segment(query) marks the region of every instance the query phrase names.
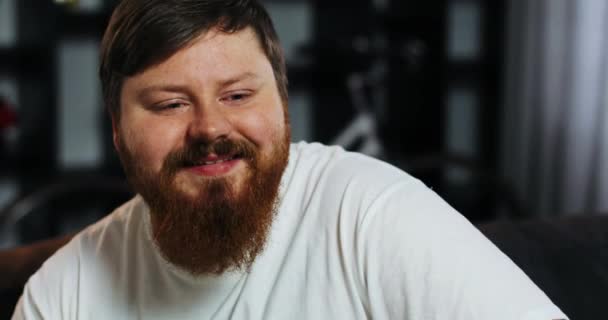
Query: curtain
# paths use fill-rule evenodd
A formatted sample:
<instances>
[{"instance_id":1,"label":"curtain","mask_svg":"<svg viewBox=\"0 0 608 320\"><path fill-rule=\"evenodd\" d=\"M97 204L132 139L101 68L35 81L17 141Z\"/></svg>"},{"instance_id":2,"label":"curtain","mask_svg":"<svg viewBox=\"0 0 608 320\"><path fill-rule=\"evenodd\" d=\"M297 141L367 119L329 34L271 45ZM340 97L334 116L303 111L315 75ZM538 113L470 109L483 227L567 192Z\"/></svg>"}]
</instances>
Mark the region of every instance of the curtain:
<instances>
[{"instance_id":1,"label":"curtain","mask_svg":"<svg viewBox=\"0 0 608 320\"><path fill-rule=\"evenodd\" d=\"M501 148L502 172L508 180L512 182L532 215L546 216L573 214L590 214L608 211L608 1L600 0L573 1L569 0L509 0L505 72L506 78L505 82Z\"/></svg>"}]
</instances>

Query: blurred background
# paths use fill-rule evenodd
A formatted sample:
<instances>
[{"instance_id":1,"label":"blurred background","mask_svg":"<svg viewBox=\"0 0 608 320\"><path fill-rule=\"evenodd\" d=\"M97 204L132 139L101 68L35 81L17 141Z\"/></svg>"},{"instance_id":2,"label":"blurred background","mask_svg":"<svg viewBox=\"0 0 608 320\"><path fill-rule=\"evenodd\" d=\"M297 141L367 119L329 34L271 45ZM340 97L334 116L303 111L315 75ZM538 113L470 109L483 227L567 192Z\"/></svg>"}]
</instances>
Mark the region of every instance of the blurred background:
<instances>
[{"instance_id":1,"label":"blurred background","mask_svg":"<svg viewBox=\"0 0 608 320\"><path fill-rule=\"evenodd\" d=\"M560 0L436 0L418 1L396 0L265 0L287 54L290 84L290 114L294 139L336 144L383 159L420 178L474 223L503 219L554 218L569 215L599 215L608 209L608 154L608 1L599 0L578 1ZM97 73L99 42L116 0L0 0L0 223L0 247L9 247L74 231L102 217L131 195L112 147L110 124L102 103Z\"/></svg>"}]
</instances>

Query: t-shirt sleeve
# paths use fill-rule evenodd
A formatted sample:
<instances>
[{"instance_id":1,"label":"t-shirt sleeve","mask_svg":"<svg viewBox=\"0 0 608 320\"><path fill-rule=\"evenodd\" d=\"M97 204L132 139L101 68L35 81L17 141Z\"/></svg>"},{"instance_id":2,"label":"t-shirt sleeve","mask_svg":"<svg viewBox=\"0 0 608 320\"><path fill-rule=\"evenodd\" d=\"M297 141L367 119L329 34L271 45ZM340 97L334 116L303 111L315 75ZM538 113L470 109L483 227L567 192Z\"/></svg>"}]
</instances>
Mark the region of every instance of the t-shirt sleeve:
<instances>
[{"instance_id":1,"label":"t-shirt sleeve","mask_svg":"<svg viewBox=\"0 0 608 320\"><path fill-rule=\"evenodd\" d=\"M77 253L78 249L74 240L60 249L43 264L42 266L28 281L13 313L12 320L60 319L76 319L77 311L77 300L79 265Z\"/></svg>"},{"instance_id":2,"label":"t-shirt sleeve","mask_svg":"<svg viewBox=\"0 0 608 320\"><path fill-rule=\"evenodd\" d=\"M358 259L368 300L368 307L373 319L390 319L503 320L547 320L567 318L533 282L506 256L461 215L452 208L433 192L416 179L400 183L396 183L380 194L369 207L360 221L360 233L357 237Z\"/></svg>"}]
</instances>

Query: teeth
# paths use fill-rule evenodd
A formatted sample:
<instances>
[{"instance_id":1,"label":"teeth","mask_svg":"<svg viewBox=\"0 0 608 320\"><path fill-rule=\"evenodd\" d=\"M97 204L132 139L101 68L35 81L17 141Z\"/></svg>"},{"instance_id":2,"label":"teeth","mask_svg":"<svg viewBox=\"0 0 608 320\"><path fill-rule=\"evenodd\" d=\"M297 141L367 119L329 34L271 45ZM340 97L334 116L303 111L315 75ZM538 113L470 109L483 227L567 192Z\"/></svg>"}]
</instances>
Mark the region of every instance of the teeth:
<instances>
[{"instance_id":1,"label":"teeth","mask_svg":"<svg viewBox=\"0 0 608 320\"><path fill-rule=\"evenodd\" d=\"M207 165L222 163L226 161L227 160L218 160L216 161L205 161L204 164Z\"/></svg>"},{"instance_id":2,"label":"teeth","mask_svg":"<svg viewBox=\"0 0 608 320\"><path fill-rule=\"evenodd\" d=\"M208 165L217 164L232 160L235 159L232 157L230 158L223 159L212 161L207 161L203 162L204 165Z\"/></svg>"}]
</instances>

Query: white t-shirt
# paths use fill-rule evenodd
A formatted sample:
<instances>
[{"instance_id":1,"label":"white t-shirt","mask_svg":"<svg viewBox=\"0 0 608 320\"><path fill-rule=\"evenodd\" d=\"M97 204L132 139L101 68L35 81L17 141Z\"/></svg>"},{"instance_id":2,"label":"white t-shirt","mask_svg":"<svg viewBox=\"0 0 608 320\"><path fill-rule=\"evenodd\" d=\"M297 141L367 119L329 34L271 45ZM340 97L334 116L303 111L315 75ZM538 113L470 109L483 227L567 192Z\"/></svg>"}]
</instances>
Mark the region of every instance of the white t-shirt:
<instances>
[{"instance_id":1,"label":"white t-shirt","mask_svg":"<svg viewBox=\"0 0 608 320\"><path fill-rule=\"evenodd\" d=\"M254 263L249 273L234 272L221 275L195 278L167 263L150 240L148 208L139 195L106 217L83 231L47 261L28 282L12 319L350 319L543 320L567 318L527 276L465 219L418 180L383 162L338 148L314 144L299 143L291 146L291 156L282 181L280 195L282 200L265 249Z\"/></svg>"}]
</instances>

